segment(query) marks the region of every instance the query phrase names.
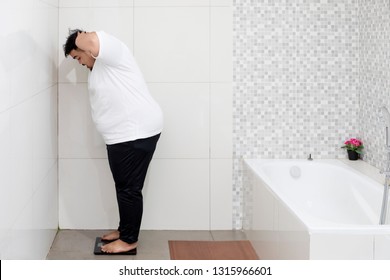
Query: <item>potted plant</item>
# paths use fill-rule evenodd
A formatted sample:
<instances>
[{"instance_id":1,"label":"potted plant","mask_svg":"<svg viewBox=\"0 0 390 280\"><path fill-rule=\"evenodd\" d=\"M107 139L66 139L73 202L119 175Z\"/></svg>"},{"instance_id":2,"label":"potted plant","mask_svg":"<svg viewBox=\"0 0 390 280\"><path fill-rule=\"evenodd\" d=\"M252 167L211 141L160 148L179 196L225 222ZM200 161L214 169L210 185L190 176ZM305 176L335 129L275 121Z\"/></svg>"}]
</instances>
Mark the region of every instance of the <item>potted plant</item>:
<instances>
[{"instance_id":1,"label":"potted plant","mask_svg":"<svg viewBox=\"0 0 390 280\"><path fill-rule=\"evenodd\" d=\"M358 159L360 154L362 154L362 151L364 148L362 141L359 140L355 138L352 138L344 142L344 146L340 147L347 150L349 160L356 160Z\"/></svg>"}]
</instances>

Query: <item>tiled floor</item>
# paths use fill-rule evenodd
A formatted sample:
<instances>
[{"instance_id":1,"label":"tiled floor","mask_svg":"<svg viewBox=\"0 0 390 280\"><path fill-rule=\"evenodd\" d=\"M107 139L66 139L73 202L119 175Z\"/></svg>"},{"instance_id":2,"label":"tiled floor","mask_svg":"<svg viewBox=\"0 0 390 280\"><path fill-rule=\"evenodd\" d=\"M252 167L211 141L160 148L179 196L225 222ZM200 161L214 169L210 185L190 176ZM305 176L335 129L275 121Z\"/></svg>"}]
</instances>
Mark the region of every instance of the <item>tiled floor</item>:
<instances>
[{"instance_id":1,"label":"tiled floor","mask_svg":"<svg viewBox=\"0 0 390 280\"><path fill-rule=\"evenodd\" d=\"M93 249L96 237L100 236L110 231L98 230L60 230L57 234L47 258L49 260L118 260L123 259L146 260L170 260L168 242L170 240L213 240L217 241L234 240L245 240L245 234L240 231L153 231L145 230L140 233L137 252L137 256L121 256L117 255L113 256L101 255L98 256L93 254Z\"/></svg>"}]
</instances>

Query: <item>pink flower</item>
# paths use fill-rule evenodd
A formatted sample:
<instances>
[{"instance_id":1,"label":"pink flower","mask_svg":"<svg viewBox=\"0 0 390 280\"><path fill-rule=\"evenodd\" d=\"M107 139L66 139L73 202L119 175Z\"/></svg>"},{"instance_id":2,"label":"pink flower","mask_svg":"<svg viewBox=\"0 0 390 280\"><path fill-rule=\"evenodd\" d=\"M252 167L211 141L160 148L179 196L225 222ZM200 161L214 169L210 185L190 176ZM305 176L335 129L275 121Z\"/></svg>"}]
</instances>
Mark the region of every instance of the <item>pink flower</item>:
<instances>
[{"instance_id":1,"label":"pink flower","mask_svg":"<svg viewBox=\"0 0 390 280\"><path fill-rule=\"evenodd\" d=\"M360 140L353 138L351 140L350 138L350 143L355 146L357 147L361 145L362 143Z\"/></svg>"},{"instance_id":2,"label":"pink flower","mask_svg":"<svg viewBox=\"0 0 390 280\"><path fill-rule=\"evenodd\" d=\"M351 138L351 139L345 141L344 144L345 145L340 148L344 148L348 150L352 150L357 152L360 153L362 152L362 149L364 149L363 142L355 138Z\"/></svg>"}]
</instances>

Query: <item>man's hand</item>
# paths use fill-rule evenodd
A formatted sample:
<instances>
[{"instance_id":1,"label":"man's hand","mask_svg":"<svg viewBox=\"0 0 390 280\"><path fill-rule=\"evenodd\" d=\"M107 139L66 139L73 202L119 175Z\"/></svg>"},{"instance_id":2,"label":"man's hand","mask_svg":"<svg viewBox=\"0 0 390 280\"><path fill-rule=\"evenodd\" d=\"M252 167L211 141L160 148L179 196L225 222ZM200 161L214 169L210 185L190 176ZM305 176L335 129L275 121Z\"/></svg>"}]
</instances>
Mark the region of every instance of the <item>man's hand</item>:
<instances>
[{"instance_id":1,"label":"man's hand","mask_svg":"<svg viewBox=\"0 0 390 280\"><path fill-rule=\"evenodd\" d=\"M78 34L75 42L77 47L81 50L85 51L88 54L95 58L98 56L99 52L99 41L97 36L95 32L78 32Z\"/></svg>"}]
</instances>

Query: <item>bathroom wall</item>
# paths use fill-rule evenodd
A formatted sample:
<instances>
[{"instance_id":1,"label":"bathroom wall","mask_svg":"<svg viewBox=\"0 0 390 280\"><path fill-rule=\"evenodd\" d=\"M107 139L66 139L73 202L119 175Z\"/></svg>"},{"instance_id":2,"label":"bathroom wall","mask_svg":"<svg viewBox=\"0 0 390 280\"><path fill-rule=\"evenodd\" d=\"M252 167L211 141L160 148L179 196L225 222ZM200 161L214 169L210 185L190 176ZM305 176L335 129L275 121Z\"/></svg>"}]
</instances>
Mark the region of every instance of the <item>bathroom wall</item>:
<instances>
[{"instance_id":1,"label":"bathroom wall","mask_svg":"<svg viewBox=\"0 0 390 280\"><path fill-rule=\"evenodd\" d=\"M342 158L347 155L340 147L348 137L364 137L360 111L359 56L359 3L355 0L332 0L314 1L300 0L290 1L280 0L270 1L234 0L234 45L233 64L234 74L233 114L234 200L234 228L240 228L242 208L242 158L307 158L310 153L313 158ZM372 6L361 3L367 10ZM371 98L370 94L361 97Z\"/></svg>"},{"instance_id":2,"label":"bathroom wall","mask_svg":"<svg viewBox=\"0 0 390 280\"><path fill-rule=\"evenodd\" d=\"M0 150L0 259L41 259L45 258L55 236L58 224L57 147L57 100L58 0L13 0L0 2Z\"/></svg>"},{"instance_id":3,"label":"bathroom wall","mask_svg":"<svg viewBox=\"0 0 390 280\"><path fill-rule=\"evenodd\" d=\"M165 126L147 177L144 190L144 210L143 229L232 229L232 50L232 0L131 0L115 1L59 0L59 47L65 42L68 29L80 28L89 31L104 30L123 40L133 52L143 72L151 93L164 110ZM113 183L107 162L106 149L91 120L87 88L87 71L70 58L66 59L59 53L59 154L60 228L69 229L117 228L118 218Z\"/></svg>"},{"instance_id":4,"label":"bathroom wall","mask_svg":"<svg viewBox=\"0 0 390 280\"><path fill-rule=\"evenodd\" d=\"M379 107L386 106L390 111L390 3L386 0L359 0L359 28L360 32L359 67L360 107L359 121L362 137L365 144L365 151L364 160L373 165L381 169L385 167L385 161L387 158L387 152L385 149L385 129L383 125L379 120Z\"/></svg>"}]
</instances>

